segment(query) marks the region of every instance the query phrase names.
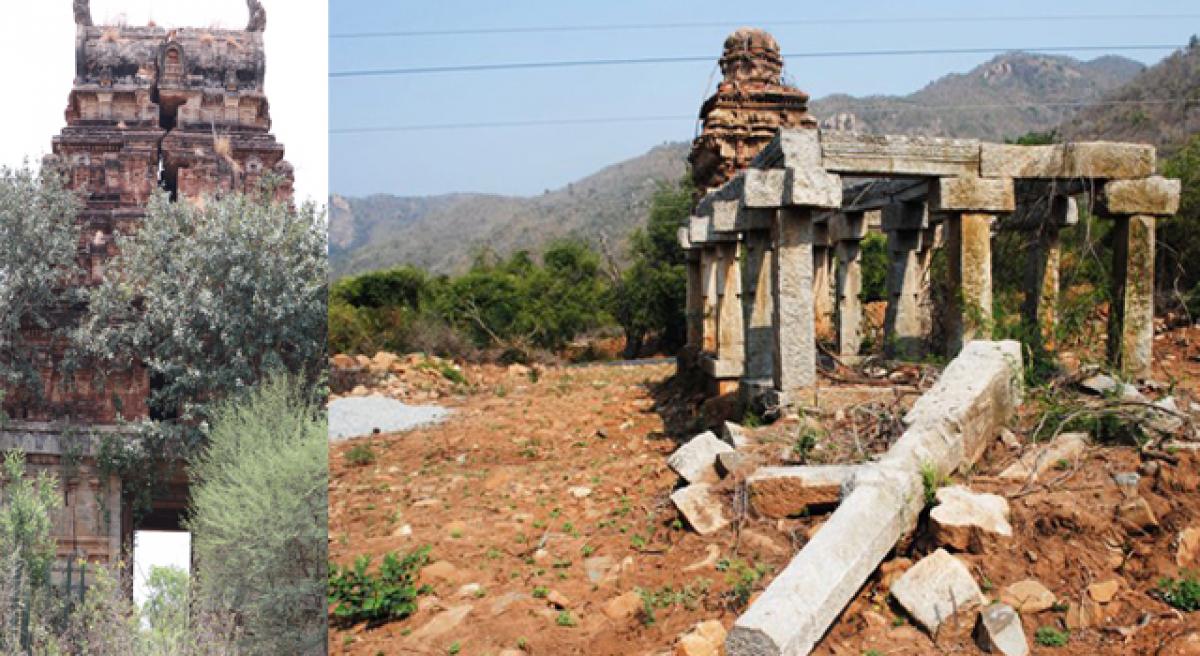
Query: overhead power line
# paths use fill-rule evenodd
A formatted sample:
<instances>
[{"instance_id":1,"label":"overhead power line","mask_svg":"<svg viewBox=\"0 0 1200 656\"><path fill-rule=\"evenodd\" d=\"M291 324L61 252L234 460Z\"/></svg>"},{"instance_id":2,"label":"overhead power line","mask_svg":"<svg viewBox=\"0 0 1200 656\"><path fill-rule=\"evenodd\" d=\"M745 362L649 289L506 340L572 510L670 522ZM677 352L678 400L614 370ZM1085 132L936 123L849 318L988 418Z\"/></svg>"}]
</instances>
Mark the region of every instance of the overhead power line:
<instances>
[{"instance_id":1,"label":"overhead power line","mask_svg":"<svg viewBox=\"0 0 1200 656\"><path fill-rule=\"evenodd\" d=\"M627 65L664 64L698 62L713 62L713 55L581 60L500 63L362 70L337 71L330 73L330 78L354 78L485 71ZM990 54L1016 51L1045 53L1063 52L1175 50L1179 44L1147 44L1142 45L1084 46L1056 46L1034 47L903 49L851 51L819 51L788 53L781 55L786 59L934 55L961 54Z\"/></svg>"},{"instance_id":2,"label":"overhead power line","mask_svg":"<svg viewBox=\"0 0 1200 656\"><path fill-rule=\"evenodd\" d=\"M646 115L637 116L566 119L538 119L503 121L420 124L331 129L329 133L337 135L368 134L456 129L504 128L651 122L697 120L696 115ZM910 104L888 105L879 104L858 106L856 110L881 109L895 109L903 111L929 111L999 109L1021 107L1068 107L1142 105L1156 105L1189 102L1187 98L1119 101L1076 101L944 105L928 105Z\"/></svg>"},{"instance_id":3,"label":"overhead power line","mask_svg":"<svg viewBox=\"0 0 1200 656\"><path fill-rule=\"evenodd\" d=\"M967 16L844 18L826 18L746 21L726 21L635 23L590 25L529 26L415 30L346 32L330 34L330 39L394 38L440 36L624 31L680 29L702 29L743 25L786 26L810 25L867 24L971 23L1064 21L1081 22L1123 20L1183 20L1200 18L1199 13L1160 14L1135 14L1051 15L1046 16L1026 15L1004 16Z\"/></svg>"}]
</instances>

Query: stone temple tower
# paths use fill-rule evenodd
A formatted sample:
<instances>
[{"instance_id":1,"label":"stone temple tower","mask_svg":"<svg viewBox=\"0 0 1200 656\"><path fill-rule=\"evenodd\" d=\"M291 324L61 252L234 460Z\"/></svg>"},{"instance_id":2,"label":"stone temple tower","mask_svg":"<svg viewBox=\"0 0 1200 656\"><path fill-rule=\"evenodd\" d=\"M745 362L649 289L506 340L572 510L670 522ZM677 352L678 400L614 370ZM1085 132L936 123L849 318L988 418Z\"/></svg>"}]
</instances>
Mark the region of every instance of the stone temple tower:
<instances>
[{"instance_id":1,"label":"stone temple tower","mask_svg":"<svg viewBox=\"0 0 1200 656\"><path fill-rule=\"evenodd\" d=\"M778 44L770 34L760 29L739 28L725 40L723 54L719 62L723 78L715 94L706 100L699 113L703 124L702 133L694 140L689 158L693 179L699 196L721 185L746 166L774 136L778 128L817 128L817 122L807 111L808 95L799 89L782 84L783 59Z\"/></svg>"},{"instance_id":2,"label":"stone temple tower","mask_svg":"<svg viewBox=\"0 0 1200 656\"><path fill-rule=\"evenodd\" d=\"M293 168L284 160L284 149L270 133L271 123L264 87L265 63L263 40L266 17L259 0L248 0L250 19L246 29L178 28L93 25L88 0L74 0L76 68L65 114L66 126L56 138L45 166L58 167L81 199L80 285L96 284L102 278L106 262L116 254L113 233L137 230L152 192L160 188L177 201L198 202L203 195L252 190L269 174L277 178L276 196L283 201L292 197ZM131 511L121 501L121 480L102 474L96 456L102 436L123 434L123 421L148 417L147 399L153 382L138 362L100 378L87 370L69 373L61 366L66 345L36 330L25 335L35 352L43 387L41 394L5 389L3 410L10 420L0 426L0 451L18 448L27 452L31 468L59 473L66 501L55 526L60 555L107 562L118 558L133 532ZM155 500L141 527L177 531L187 492L187 482L177 472L165 497Z\"/></svg>"}]
</instances>

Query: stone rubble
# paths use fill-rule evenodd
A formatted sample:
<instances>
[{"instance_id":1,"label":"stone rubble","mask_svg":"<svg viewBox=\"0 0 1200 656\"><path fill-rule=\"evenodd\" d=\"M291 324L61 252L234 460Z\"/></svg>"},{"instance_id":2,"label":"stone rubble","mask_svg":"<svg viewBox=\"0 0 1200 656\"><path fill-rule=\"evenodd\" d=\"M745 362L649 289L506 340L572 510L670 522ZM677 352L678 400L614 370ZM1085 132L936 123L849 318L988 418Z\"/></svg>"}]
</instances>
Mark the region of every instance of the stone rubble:
<instances>
[{"instance_id":1,"label":"stone rubble","mask_svg":"<svg viewBox=\"0 0 1200 656\"><path fill-rule=\"evenodd\" d=\"M1011 606L1003 603L996 603L986 607L980 612L975 632L977 642L984 651L1009 656L1025 656L1031 652L1018 614Z\"/></svg>"},{"instance_id":2,"label":"stone rubble","mask_svg":"<svg viewBox=\"0 0 1200 656\"><path fill-rule=\"evenodd\" d=\"M667 460L668 465L688 483L714 483L720 478L716 468L716 460L719 453L732 452L733 448L718 438L710 431L706 431L694 437L674 452Z\"/></svg>"},{"instance_id":3,"label":"stone rubble","mask_svg":"<svg viewBox=\"0 0 1200 656\"><path fill-rule=\"evenodd\" d=\"M965 564L960 560L943 549L939 549L920 560L907 571L891 586L890 593L897 602L915 621L932 635L936 635L940 626L958 613L983 605L986 601L978 585Z\"/></svg>"},{"instance_id":4,"label":"stone rubble","mask_svg":"<svg viewBox=\"0 0 1200 656\"><path fill-rule=\"evenodd\" d=\"M985 541L1012 537L1012 528L1009 522L1009 505L1006 499L998 495L974 492L963 486L956 485L939 488L936 493L937 504L929 514L935 540L940 544L958 551L978 551Z\"/></svg>"}]
</instances>

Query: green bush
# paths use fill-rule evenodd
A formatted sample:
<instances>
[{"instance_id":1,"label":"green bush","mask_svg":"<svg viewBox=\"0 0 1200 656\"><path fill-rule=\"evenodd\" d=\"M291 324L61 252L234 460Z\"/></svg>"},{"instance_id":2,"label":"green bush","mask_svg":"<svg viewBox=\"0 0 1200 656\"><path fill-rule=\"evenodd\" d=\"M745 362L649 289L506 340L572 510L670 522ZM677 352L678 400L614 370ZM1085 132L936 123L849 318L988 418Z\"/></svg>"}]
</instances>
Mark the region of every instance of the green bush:
<instances>
[{"instance_id":1,"label":"green bush","mask_svg":"<svg viewBox=\"0 0 1200 656\"><path fill-rule=\"evenodd\" d=\"M1180 579L1166 578L1160 579L1158 583L1158 591L1165 602L1177 609L1189 612L1200 609L1200 583L1193 572L1184 572Z\"/></svg>"},{"instance_id":2,"label":"green bush","mask_svg":"<svg viewBox=\"0 0 1200 656\"><path fill-rule=\"evenodd\" d=\"M1039 645L1049 647L1059 647L1067 645L1069 641L1069 633L1050 626L1042 626L1035 631L1034 640Z\"/></svg>"},{"instance_id":3,"label":"green bush","mask_svg":"<svg viewBox=\"0 0 1200 656\"><path fill-rule=\"evenodd\" d=\"M863 302L887 301L887 292L886 283L889 264L889 256L887 250L887 239L883 234L875 233L870 233L861 241L861 265L862 281L860 297Z\"/></svg>"},{"instance_id":4,"label":"green bush","mask_svg":"<svg viewBox=\"0 0 1200 656\"><path fill-rule=\"evenodd\" d=\"M429 560L429 548L425 547L401 557L395 551L386 554L377 574L369 574L370 557L366 555L359 556L351 567L342 567L330 563L328 581L328 601L333 607L332 613L334 622L346 627L362 621L374 623L406 618L417 610L416 598L425 591L416 587L417 573Z\"/></svg>"}]
</instances>

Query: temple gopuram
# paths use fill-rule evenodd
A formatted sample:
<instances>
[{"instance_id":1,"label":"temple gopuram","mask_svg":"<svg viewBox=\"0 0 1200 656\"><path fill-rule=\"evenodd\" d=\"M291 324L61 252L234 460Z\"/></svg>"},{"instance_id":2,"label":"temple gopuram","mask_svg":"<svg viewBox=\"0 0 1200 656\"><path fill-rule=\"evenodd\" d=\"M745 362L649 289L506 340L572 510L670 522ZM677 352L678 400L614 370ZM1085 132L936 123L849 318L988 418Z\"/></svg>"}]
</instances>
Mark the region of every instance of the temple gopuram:
<instances>
[{"instance_id":1,"label":"temple gopuram","mask_svg":"<svg viewBox=\"0 0 1200 656\"><path fill-rule=\"evenodd\" d=\"M116 255L114 234L137 230L151 195L161 189L174 200L197 203L206 195L254 190L268 174L276 179L275 195L282 201L292 198L293 169L284 159L284 147L272 137L268 102L264 90L265 64L263 37L267 16L258 0L248 0L250 19L245 29L179 28L93 24L88 0L74 0L76 67L65 114L67 126L53 140L53 148L44 165L62 170L70 188L79 193L82 208L76 219L81 229L79 286L97 285L103 278L106 262ZM127 557L135 528L132 508L122 494L122 480L98 466L99 449L104 440L130 435L129 423L151 417L147 401L155 383L139 362L99 377L86 367L72 372L62 365L67 344L31 328L24 337L36 356L42 390L5 390L2 409L8 420L0 426L0 451L24 450L31 472L48 471L60 478L64 501L54 526L60 562L80 558L105 564ZM166 487L137 522L136 529L180 530L187 499L187 482L182 467L169 467ZM82 309L63 309L64 322Z\"/></svg>"}]
</instances>

